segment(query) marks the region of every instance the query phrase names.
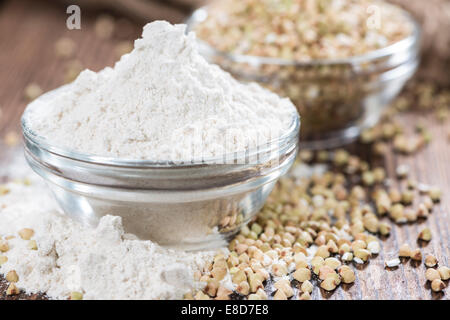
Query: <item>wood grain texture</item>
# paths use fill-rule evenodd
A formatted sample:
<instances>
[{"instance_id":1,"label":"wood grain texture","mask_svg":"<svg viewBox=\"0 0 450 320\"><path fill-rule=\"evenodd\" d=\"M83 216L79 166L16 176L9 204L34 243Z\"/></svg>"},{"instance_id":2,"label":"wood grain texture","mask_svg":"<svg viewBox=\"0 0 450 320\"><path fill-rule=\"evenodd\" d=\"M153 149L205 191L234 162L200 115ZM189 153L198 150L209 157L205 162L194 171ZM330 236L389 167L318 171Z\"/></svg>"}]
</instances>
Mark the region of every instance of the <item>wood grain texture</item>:
<instances>
[{"instance_id":1,"label":"wood grain texture","mask_svg":"<svg viewBox=\"0 0 450 320\"><path fill-rule=\"evenodd\" d=\"M54 44L57 39L64 36L73 39L77 45L74 58L82 62L84 66L96 71L108 65L111 66L118 58L114 48L122 39L101 40L97 38L93 30L95 17L83 11L81 30L71 31L65 28L65 7L36 1L6 1L0 9L0 104L2 111L0 118L0 141L10 132L19 132L19 123L21 114L27 103L23 93L27 84L34 82L39 84L45 92L59 86L63 83L65 68L70 59L55 58ZM425 280L425 269L423 265L415 265L406 260L397 270L388 271L384 269L384 259L396 256L399 246L405 242L414 247L418 246L416 239L420 229L426 224L432 230L434 238L423 250L424 255L430 252L437 257L441 265L449 265L450 235L449 229L450 215L450 145L447 137L449 125L436 125L433 119L425 119L432 124L431 129L434 139L432 143L415 156L400 156L390 153L381 164L387 168L389 175L393 177L397 165L403 163L408 164L412 170L412 177L422 182L441 186L444 196L428 220L418 224L394 226L390 237L382 241L383 249L379 256L366 265L356 268L357 280L353 285L341 287L330 295L316 287L312 296L316 299L449 299L450 289L446 289L445 293L433 294ZM17 154L17 148L11 148L0 142L0 166L9 166ZM134 24L127 37L130 41L139 36L142 25ZM354 145L352 148L367 160L374 161L372 155L363 148ZM412 125L420 115L411 114L403 117L404 123ZM5 283L0 277L0 298L4 298ZM21 296L15 298L37 299L46 298L43 295ZM7 180L0 172L0 180Z\"/></svg>"}]
</instances>

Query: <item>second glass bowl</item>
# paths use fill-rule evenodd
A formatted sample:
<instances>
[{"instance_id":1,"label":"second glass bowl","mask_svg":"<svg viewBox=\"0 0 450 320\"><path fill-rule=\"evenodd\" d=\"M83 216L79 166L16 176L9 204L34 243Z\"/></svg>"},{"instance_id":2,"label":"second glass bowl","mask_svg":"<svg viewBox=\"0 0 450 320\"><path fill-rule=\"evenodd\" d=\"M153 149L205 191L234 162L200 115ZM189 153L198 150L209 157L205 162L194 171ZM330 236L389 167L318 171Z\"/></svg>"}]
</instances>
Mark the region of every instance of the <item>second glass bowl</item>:
<instances>
[{"instance_id":1,"label":"second glass bowl","mask_svg":"<svg viewBox=\"0 0 450 320\"><path fill-rule=\"evenodd\" d=\"M297 107L302 119L302 130L301 134L302 148L312 149L331 148L346 144L356 139L363 129L373 126L377 123L383 110L399 93L407 80L411 78L418 66L420 30L418 25L405 10L404 14L413 27L412 35L387 47L370 52L364 55L340 59L314 60L310 62L303 62L254 56L240 55L218 51L207 43L199 39L199 49L208 61L219 65L240 81L255 81L284 97L289 97ZM208 17L208 7L197 9L187 21L189 31L195 31L196 26Z\"/></svg>"}]
</instances>

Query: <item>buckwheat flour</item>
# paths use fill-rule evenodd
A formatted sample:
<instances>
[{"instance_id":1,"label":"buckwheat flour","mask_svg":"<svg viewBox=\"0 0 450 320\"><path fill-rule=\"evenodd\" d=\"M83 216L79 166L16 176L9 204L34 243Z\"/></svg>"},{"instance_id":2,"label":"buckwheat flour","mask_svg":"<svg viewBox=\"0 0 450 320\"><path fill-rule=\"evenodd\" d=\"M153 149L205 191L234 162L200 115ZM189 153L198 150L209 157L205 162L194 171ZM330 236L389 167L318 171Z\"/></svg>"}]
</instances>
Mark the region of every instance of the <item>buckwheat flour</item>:
<instances>
[{"instance_id":1,"label":"buckwheat flour","mask_svg":"<svg viewBox=\"0 0 450 320\"><path fill-rule=\"evenodd\" d=\"M32 129L51 143L84 153L129 159L168 160L179 161L213 157L254 147L278 135L289 127L295 108L288 99L283 99L255 84L241 84L217 66L209 64L198 54L194 33L185 34L185 25L173 25L158 20L145 26L141 39L136 40L134 50L120 59L113 68L107 68L97 73L85 69L74 82L43 104L39 99L28 107L39 112L34 112L31 123ZM194 150L199 150L199 154L193 155Z\"/></svg>"},{"instance_id":2,"label":"buckwheat flour","mask_svg":"<svg viewBox=\"0 0 450 320\"><path fill-rule=\"evenodd\" d=\"M124 234L120 217L106 216L102 218L97 228L93 229L84 227L57 211L55 203L40 184L28 186L18 183L10 183L5 186L6 194L0 195L0 239L8 241L9 250L0 254L7 257L7 262L1 265L0 273L5 274L12 270L16 271L19 278L17 286L29 293L46 292L50 298L67 299L72 291L82 292L84 299L181 299L186 291L203 286L200 282L194 281L194 272L203 268L208 260L212 259L214 251L191 253L165 249L150 241L134 240L134 236ZM29 250L28 241L21 238L17 232L25 227L35 230L32 239L37 241L38 250Z\"/></svg>"}]
</instances>

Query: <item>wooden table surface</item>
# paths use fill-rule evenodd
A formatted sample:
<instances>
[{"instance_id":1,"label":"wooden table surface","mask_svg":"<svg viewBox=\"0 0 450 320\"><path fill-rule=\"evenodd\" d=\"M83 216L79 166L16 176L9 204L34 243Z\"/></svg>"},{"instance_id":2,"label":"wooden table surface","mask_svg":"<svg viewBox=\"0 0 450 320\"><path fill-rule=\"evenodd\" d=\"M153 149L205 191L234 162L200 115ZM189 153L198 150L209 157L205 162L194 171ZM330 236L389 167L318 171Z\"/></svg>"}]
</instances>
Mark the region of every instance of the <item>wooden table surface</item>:
<instances>
[{"instance_id":1,"label":"wooden table surface","mask_svg":"<svg viewBox=\"0 0 450 320\"><path fill-rule=\"evenodd\" d=\"M93 30L95 15L82 11L82 30L69 30L65 28L66 7L34 1L0 1L0 167L12 166L20 146L11 147L3 142L15 136L11 132L20 133L19 119L27 101L24 95L24 88L31 83L38 83L45 92L60 86L64 81L64 71L70 61L76 59L82 62L83 66L96 71L106 66L111 66L118 58L115 48L124 39L132 40L139 36L142 25L132 25L126 33L108 40L98 39ZM415 265L407 261L398 270L388 271L384 270L384 261L386 257L396 256L400 244L409 243L412 247L417 246L416 240L419 229L426 225L432 230L434 238L423 250L423 254L432 253L437 257L441 265L449 265L449 253L450 237L449 229L450 215L450 143L448 139L449 122L445 125L436 125L434 120L417 114L402 115L402 122L412 125L420 117L431 124L431 130L434 138L431 144L414 156L399 156L395 154L389 154L384 161L384 165L393 178L397 164L408 164L412 170L412 177L421 182L438 185L443 191L443 199L428 220L421 223L402 226L394 226L390 237L383 241L383 249L380 255L369 263L357 270L357 281L351 286L340 288L329 296L316 288L312 298L323 299L448 299L450 294L448 286L444 293L433 294L425 280L425 269L423 264ZM74 57L68 59L56 58L54 51L54 42L64 36L73 39L77 45ZM5 298L5 283L0 279L0 298ZM27 296L23 294L12 298L40 299L42 295ZM362 150L357 148L357 152L366 157L371 157ZM6 181L7 177L0 172L0 181Z\"/></svg>"}]
</instances>

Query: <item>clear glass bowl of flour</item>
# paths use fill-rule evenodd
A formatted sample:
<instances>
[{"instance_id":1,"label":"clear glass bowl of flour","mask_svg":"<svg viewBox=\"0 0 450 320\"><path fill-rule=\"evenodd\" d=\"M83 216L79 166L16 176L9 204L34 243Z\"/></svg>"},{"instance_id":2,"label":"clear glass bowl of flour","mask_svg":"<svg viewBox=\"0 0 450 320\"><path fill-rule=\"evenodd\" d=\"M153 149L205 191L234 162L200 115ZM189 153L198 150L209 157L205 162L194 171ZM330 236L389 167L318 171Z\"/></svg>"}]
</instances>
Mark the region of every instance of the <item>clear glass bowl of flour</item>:
<instances>
[{"instance_id":1,"label":"clear glass bowl of flour","mask_svg":"<svg viewBox=\"0 0 450 320\"><path fill-rule=\"evenodd\" d=\"M302 118L302 129L301 136L302 148L309 149L331 148L347 144L355 140L364 129L371 127L377 123L384 109L398 94L417 69L419 61L420 28L413 18L405 11L399 9L413 30L409 36L386 47L368 52L364 55L341 58L318 59L307 62L277 58L235 54L218 50L202 39L198 39L199 51L209 62L217 64L223 69L229 72L237 79L244 82L256 82L283 97L289 97L296 106ZM208 18L209 6L195 10L187 22L189 31L193 31Z\"/></svg>"},{"instance_id":2,"label":"clear glass bowl of flour","mask_svg":"<svg viewBox=\"0 0 450 320\"><path fill-rule=\"evenodd\" d=\"M95 226L103 215L121 216L125 231L142 239L150 239L164 246L195 250L222 246L238 232L241 226L251 220L262 207L278 178L289 170L295 159L298 149L300 121L298 114L293 107L291 126L279 138L254 150L186 164L159 163L142 160L125 160L81 154L52 145L30 129L30 116L34 112L39 112L39 108L33 108L33 102L26 110L22 118L22 126L25 143L25 156L32 169L45 179L60 206L66 214L85 225ZM38 105L45 105L45 101L64 87L40 96Z\"/></svg>"}]
</instances>

